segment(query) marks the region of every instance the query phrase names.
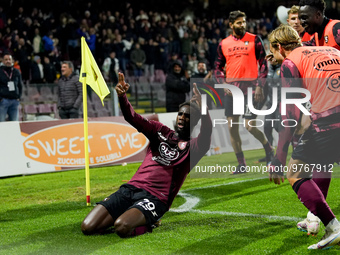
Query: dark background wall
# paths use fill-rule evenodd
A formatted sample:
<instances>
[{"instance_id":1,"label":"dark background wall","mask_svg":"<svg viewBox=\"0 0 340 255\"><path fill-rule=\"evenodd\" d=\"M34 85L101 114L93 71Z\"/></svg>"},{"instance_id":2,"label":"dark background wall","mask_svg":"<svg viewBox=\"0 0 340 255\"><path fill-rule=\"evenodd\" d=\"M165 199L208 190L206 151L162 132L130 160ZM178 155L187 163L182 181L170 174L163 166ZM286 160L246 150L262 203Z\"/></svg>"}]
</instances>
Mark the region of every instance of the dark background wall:
<instances>
[{"instance_id":1,"label":"dark background wall","mask_svg":"<svg viewBox=\"0 0 340 255\"><path fill-rule=\"evenodd\" d=\"M283 5L289 7L295 4L298 4L299 0L279 0L275 1L271 0L142 0L144 1L136 0L125 1L109 0L95 0L91 1L85 0L1 0L0 6L12 9L13 12L16 12L19 6L23 6L26 10L33 6L38 6L43 10L59 13L65 11L76 14L83 13L88 7L102 9L110 9L112 10L124 8L127 2L130 2L135 8L138 6L143 9L151 9L160 11L165 10L174 13L183 10L188 9L201 12L204 15L220 17L227 16L230 11L239 9L246 12L250 16L256 18L261 18L262 12L266 12L269 16L275 13L278 6ZM327 7L331 8L333 2L340 2L340 0L334 1L330 0L326 0ZM202 5L205 1L209 2L209 8L204 10Z\"/></svg>"}]
</instances>

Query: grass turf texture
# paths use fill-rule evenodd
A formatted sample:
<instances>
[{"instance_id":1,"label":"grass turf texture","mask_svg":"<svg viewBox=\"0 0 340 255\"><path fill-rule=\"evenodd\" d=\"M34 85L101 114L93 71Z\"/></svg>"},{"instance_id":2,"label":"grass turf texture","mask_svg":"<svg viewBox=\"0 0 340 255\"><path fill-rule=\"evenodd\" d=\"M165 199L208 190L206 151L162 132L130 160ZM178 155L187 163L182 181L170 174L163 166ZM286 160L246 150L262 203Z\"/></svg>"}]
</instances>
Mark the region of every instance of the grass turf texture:
<instances>
[{"instance_id":1,"label":"grass turf texture","mask_svg":"<svg viewBox=\"0 0 340 255\"><path fill-rule=\"evenodd\" d=\"M152 254L291 254L317 254L321 251L308 251L307 247L320 239L324 233L324 227L317 237L310 237L296 229L296 220L304 218L307 211L299 201L286 180L283 185L277 186L269 182L265 175L251 173L235 176L223 174L222 178L196 178L188 177L181 190L182 196L177 196L172 207L176 209L186 203L187 195L200 201L187 212L167 212L163 218L162 225L152 233L128 239L121 239L115 234L92 236L84 236L80 230L80 223L92 208L85 205L85 174L83 170L70 171L0 179L1 204L0 209L0 254ZM115 191L122 184L122 180L129 180L140 164L129 164L125 166L105 167L91 169L91 200L93 204ZM336 215L340 216L340 207L338 197L340 186L340 178L333 178L327 200ZM237 164L233 153L202 158L201 164ZM248 166L263 156L263 150L245 151ZM323 252L329 254L338 254L340 249L338 247ZM335 165L334 171L339 172L339 167Z\"/></svg>"}]
</instances>

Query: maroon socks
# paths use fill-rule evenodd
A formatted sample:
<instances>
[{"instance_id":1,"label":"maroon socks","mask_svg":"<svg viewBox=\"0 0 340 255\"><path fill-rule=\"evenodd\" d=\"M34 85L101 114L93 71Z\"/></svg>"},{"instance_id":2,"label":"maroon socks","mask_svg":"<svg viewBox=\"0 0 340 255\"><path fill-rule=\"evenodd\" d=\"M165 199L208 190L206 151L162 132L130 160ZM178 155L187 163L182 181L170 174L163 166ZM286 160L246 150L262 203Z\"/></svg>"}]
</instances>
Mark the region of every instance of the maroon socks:
<instances>
[{"instance_id":1,"label":"maroon socks","mask_svg":"<svg viewBox=\"0 0 340 255\"><path fill-rule=\"evenodd\" d=\"M301 179L295 183L294 182L293 189L297 194L299 199L314 215L318 216L325 226L332 220L335 216L328 205L322 192L313 180L309 179Z\"/></svg>"},{"instance_id":2,"label":"maroon socks","mask_svg":"<svg viewBox=\"0 0 340 255\"><path fill-rule=\"evenodd\" d=\"M246 165L246 164L243 152L239 152L241 153L236 153L237 160L240 165Z\"/></svg>"}]
</instances>

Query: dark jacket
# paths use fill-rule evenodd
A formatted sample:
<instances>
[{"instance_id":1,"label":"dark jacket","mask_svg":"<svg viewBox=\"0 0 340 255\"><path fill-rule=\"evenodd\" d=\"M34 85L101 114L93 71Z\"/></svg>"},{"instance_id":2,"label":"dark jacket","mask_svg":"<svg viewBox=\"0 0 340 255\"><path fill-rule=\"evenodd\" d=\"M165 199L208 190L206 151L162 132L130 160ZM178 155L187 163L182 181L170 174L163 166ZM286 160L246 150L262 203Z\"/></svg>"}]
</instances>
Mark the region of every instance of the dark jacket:
<instances>
[{"instance_id":1,"label":"dark jacket","mask_svg":"<svg viewBox=\"0 0 340 255\"><path fill-rule=\"evenodd\" d=\"M21 75L18 69L17 69L13 67L9 67L1 66L0 69L0 101L2 98L11 99L20 99L22 92L22 85L23 87ZM9 80L14 82L14 90L10 91L8 84ZM9 78L11 75L11 79Z\"/></svg>"},{"instance_id":2,"label":"dark jacket","mask_svg":"<svg viewBox=\"0 0 340 255\"><path fill-rule=\"evenodd\" d=\"M75 74L71 74L67 79L65 76L62 76L58 82L58 108L69 109L74 108L79 109L82 103L82 85L79 81L79 76Z\"/></svg>"},{"instance_id":3,"label":"dark jacket","mask_svg":"<svg viewBox=\"0 0 340 255\"><path fill-rule=\"evenodd\" d=\"M47 83L54 83L54 82L56 79L56 70L55 66L51 63L47 63L49 64L45 64L43 65L44 75L46 77L44 77Z\"/></svg>"},{"instance_id":4,"label":"dark jacket","mask_svg":"<svg viewBox=\"0 0 340 255\"><path fill-rule=\"evenodd\" d=\"M173 68L175 64L182 66L180 62L175 62L172 67L171 72L167 75L166 80L165 87L166 85L166 106L167 112L178 112L180 104L185 102L186 96L185 92L186 93L190 91L190 84L189 82L184 75L184 72L183 67L180 74L178 74L174 73Z\"/></svg>"},{"instance_id":5,"label":"dark jacket","mask_svg":"<svg viewBox=\"0 0 340 255\"><path fill-rule=\"evenodd\" d=\"M43 78L40 71L38 64L35 62L33 62L31 66L31 83L34 84L39 83L43 83Z\"/></svg>"}]
</instances>

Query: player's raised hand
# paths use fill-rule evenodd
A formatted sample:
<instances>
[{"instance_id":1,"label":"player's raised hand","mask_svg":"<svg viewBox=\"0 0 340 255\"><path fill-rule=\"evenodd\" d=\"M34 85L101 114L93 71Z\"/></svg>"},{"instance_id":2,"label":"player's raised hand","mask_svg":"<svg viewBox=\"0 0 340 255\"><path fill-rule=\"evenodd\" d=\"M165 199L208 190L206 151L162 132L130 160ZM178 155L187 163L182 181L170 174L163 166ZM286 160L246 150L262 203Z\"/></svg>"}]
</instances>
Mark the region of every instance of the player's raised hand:
<instances>
[{"instance_id":1,"label":"player's raised hand","mask_svg":"<svg viewBox=\"0 0 340 255\"><path fill-rule=\"evenodd\" d=\"M125 94L129 88L130 86L129 84L125 82L125 79L124 74L119 72L118 75L118 82L115 88L116 92L117 92L118 96L121 96Z\"/></svg>"},{"instance_id":2,"label":"player's raised hand","mask_svg":"<svg viewBox=\"0 0 340 255\"><path fill-rule=\"evenodd\" d=\"M197 84L195 83L193 83L193 92L194 94L190 100L192 102L196 102L199 107L201 107L201 95L197 87Z\"/></svg>"},{"instance_id":3,"label":"player's raised hand","mask_svg":"<svg viewBox=\"0 0 340 255\"><path fill-rule=\"evenodd\" d=\"M283 174L277 173L274 171L274 165L273 167L270 163L268 166L269 178L270 181L276 183L274 184L281 185L279 184L284 183L284 178Z\"/></svg>"}]
</instances>

